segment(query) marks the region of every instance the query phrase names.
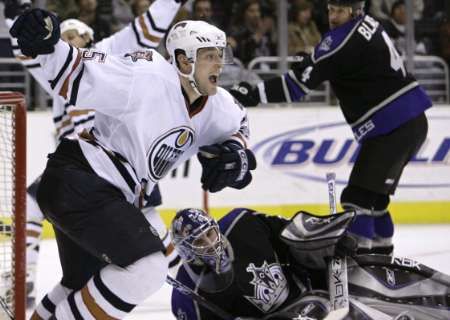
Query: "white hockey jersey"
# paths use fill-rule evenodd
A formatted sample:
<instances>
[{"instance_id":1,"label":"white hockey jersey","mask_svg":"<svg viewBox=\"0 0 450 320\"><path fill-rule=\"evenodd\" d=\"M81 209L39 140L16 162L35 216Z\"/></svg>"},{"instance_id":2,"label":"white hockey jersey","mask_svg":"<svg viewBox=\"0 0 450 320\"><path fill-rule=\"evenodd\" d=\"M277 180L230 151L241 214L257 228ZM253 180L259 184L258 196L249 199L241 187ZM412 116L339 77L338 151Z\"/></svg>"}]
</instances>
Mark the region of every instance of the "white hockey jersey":
<instances>
[{"instance_id":1,"label":"white hockey jersey","mask_svg":"<svg viewBox=\"0 0 450 320\"><path fill-rule=\"evenodd\" d=\"M106 53L119 55L134 51L158 47L180 7L180 3L175 0L157 0L150 5L147 12L136 18L131 23L121 30L114 34L94 44L93 48ZM81 110L68 103L64 99L57 95L53 95L52 89L50 84L38 61L35 59L24 57L18 47L16 39L11 38L14 56L19 59L45 91L52 96L53 100L52 110L54 123L56 128L56 136L58 141L64 138L74 138L86 128L92 128L95 112L90 108L85 110ZM14 20L6 19L7 27L11 28Z\"/></svg>"},{"instance_id":2,"label":"white hockey jersey","mask_svg":"<svg viewBox=\"0 0 450 320\"><path fill-rule=\"evenodd\" d=\"M178 73L175 68L158 53L152 50L117 56L108 55L102 52L90 50L78 50L61 41L56 44L54 53L37 57L41 66L46 71L54 89L71 104L83 109L92 108L96 113L93 132L97 143L80 140L80 144L83 152L88 161L97 174L122 190L128 201L137 204L141 191L145 186L145 194L150 194L153 186L171 170L198 152L200 146L222 142L228 139L236 139L245 145L249 130L245 111L226 90L219 88L216 95L204 98L203 105L193 114L189 114L189 106L184 97Z\"/></svg>"}]
</instances>

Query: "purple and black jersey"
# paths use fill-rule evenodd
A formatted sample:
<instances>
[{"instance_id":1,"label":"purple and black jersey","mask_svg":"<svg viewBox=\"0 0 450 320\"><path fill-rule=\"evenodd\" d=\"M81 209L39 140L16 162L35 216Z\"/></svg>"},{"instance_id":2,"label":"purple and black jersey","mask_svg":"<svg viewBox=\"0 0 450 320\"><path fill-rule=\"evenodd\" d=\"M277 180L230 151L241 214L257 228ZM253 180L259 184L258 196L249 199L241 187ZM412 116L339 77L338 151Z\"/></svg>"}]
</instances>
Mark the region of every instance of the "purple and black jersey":
<instances>
[{"instance_id":1,"label":"purple and black jersey","mask_svg":"<svg viewBox=\"0 0 450 320\"><path fill-rule=\"evenodd\" d=\"M235 316L250 317L262 317L282 308L300 295L300 290L293 278L293 271L289 269L288 248L279 238L280 231L289 221L278 217L267 216L248 209L234 209L218 222L221 231L227 238L232 248L235 258L233 264L233 280L229 286L219 292L213 293L205 292L200 286L199 281L193 281L192 271L200 277L204 276L204 269L189 265L182 265L178 272L177 279L184 284L194 290L217 306ZM178 320L217 320L222 319L175 289L172 292L172 312Z\"/></svg>"},{"instance_id":2,"label":"purple and black jersey","mask_svg":"<svg viewBox=\"0 0 450 320\"><path fill-rule=\"evenodd\" d=\"M345 118L351 127L357 140L361 141L367 138L389 133L403 124L419 115L432 105L428 96L411 74L407 74L402 58L398 53L389 37L379 22L370 16L366 15L353 19L345 24L326 33L311 55L301 57L299 62L293 65L292 70L280 77L266 81L259 88L263 102L293 102L298 101L311 90L315 89L323 82L328 80L339 101Z\"/></svg>"}]
</instances>

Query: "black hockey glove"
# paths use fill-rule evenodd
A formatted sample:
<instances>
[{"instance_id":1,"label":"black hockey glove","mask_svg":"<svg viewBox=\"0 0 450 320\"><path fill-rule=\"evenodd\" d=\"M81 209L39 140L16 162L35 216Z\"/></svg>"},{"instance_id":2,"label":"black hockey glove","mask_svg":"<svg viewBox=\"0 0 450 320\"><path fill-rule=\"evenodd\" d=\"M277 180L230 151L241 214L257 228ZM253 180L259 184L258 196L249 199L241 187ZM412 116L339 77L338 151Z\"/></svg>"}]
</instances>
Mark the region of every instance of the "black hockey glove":
<instances>
[{"instance_id":1,"label":"black hockey glove","mask_svg":"<svg viewBox=\"0 0 450 320\"><path fill-rule=\"evenodd\" d=\"M5 18L12 19L12 20L27 10L31 8L31 1L29 0L5 0L4 5L4 14Z\"/></svg>"},{"instance_id":2,"label":"black hockey glove","mask_svg":"<svg viewBox=\"0 0 450 320\"><path fill-rule=\"evenodd\" d=\"M257 106L260 102L260 98L258 90L256 87L252 87L249 83L245 82L241 82L238 84L233 86L229 91L234 98L240 103L246 107L253 107Z\"/></svg>"},{"instance_id":3,"label":"black hockey glove","mask_svg":"<svg viewBox=\"0 0 450 320\"><path fill-rule=\"evenodd\" d=\"M19 47L24 55L33 57L34 59L37 55L54 53L54 46L58 41L60 37L60 30L58 18L50 12L40 9L32 9L19 16L13 25L10 31L12 37L17 38Z\"/></svg>"},{"instance_id":4,"label":"black hockey glove","mask_svg":"<svg viewBox=\"0 0 450 320\"><path fill-rule=\"evenodd\" d=\"M202 188L213 193L221 190L226 187L241 189L248 185L252 181L252 176L250 170L256 169L256 160L254 155L251 150L243 148L240 144L235 141L230 140L220 144L216 144L200 147L200 151L198 154L198 158L202 166L202 174L201 178Z\"/></svg>"},{"instance_id":5,"label":"black hockey glove","mask_svg":"<svg viewBox=\"0 0 450 320\"><path fill-rule=\"evenodd\" d=\"M295 69L299 70L303 70L307 67L311 65L311 54L304 52L297 52L294 57L295 60L294 61L291 65L291 69L295 70Z\"/></svg>"}]
</instances>

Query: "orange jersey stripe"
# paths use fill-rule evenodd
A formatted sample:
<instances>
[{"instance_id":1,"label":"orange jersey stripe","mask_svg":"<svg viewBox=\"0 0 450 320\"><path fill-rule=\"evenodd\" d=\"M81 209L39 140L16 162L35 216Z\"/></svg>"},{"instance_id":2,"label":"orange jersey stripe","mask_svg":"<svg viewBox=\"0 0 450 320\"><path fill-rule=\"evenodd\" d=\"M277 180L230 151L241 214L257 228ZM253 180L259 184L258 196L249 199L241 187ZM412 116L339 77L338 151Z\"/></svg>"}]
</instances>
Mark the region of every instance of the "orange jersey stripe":
<instances>
[{"instance_id":1,"label":"orange jersey stripe","mask_svg":"<svg viewBox=\"0 0 450 320\"><path fill-rule=\"evenodd\" d=\"M143 16L141 14L138 19L144 36L147 40L158 43L162 40L160 39L162 38L154 36L150 34L146 24L145 25L145 20Z\"/></svg>"},{"instance_id":2,"label":"orange jersey stripe","mask_svg":"<svg viewBox=\"0 0 450 320\"><path fill-rule=\"evenodd\" d=\"M70 77L74 71L78 66L81 60L81 55L79 50L77 50L77 57L72 69L64 81L64 82L59 93L59 95L67 99L67 95L69 84Z\"/></svg>"},{"instance_id":3,"label":"orange jersey stripe","mask_svg":"<svg viewBox=\"0 0 450 320\"><path fill-rule=\"evenodd\" d=\"M117 320L117 319L110 316L99 306L91 295L86 285L81 291L82 299L87 308L91 314L95 319L102 320Z\"/></svg>"}]
</instances>

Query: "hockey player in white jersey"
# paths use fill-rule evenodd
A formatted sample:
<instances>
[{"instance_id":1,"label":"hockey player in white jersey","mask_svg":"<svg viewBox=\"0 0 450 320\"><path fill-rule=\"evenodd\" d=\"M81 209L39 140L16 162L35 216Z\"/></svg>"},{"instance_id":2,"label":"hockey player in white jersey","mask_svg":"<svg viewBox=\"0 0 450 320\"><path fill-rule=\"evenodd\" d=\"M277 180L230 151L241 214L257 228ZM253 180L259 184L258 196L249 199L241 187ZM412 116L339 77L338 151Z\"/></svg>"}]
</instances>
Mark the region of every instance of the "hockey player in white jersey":
<instances>
[{"instance_id":1,"label":"hockey player in white jersey","mask_svg":"<svg viewBox=\"0 0 450 320\"><path fill-rule=\"evenodd\" d=\"M246 149L248 130L246 112L225 90L217 87L217 81L228 55L225 33L213 26L201 21L184 21L177 24L169 32L166 45L172 64L152 50L113 56L97 50L78 50L59 39L58 23L51 13L35 8L19 16L10 31L24 54L37 58L56 92L77 107L96 110L93 130L80 141L63 139L55 152L51 154L37 193L38 202L45 215L54 226L63 270L62 286L48 295L48 301L43 302L46 308L37 310L35 316L44 319L98 319L109 318L122 319L147 297L160 288L166 276L167 262L161 252L164 248L155 230L142 215L139 208L156 183L170 171L199 151L198 156L203 168L201 180L203 188L212 192L219 191L226 187L243 188L251 182L251 172L257 165L251 150Z\"/></svg>"},{"instance_id":2,"label":"hockey player in white jersey","mask_svg":"<svg viewBox=\"0 0 450 320\"><path fill-rule=\"evenodd\" d=\"M62 39L77 48L95 48L110 54L119 54L132 51L158 47L161 40L167 32L169 27L182 3L175 0L155 0L145 14L135 18L128 26L111 36L97 43L93 43L94 37L94 30L78 19L68 19L62 22L60 26ZM35 79L47 93L53 96L52 107L53 119L56 129L57 144L64 138L77 138L79 133L92 127L95 113L92 109L80 110L69 104L61 97L57 95L53 95L52 90L38 61L29 57L24 56L18 47L16 39L11 38L14 56L19 59ZM38 259L44 217L36 202L36 192L40 178L40 176L27 188L27 307L34 307L36 270ZM149 219L160 235L169 254L169 264L176 264L179 259L171 247L166 227L160 218L154 207L161 204L161 197L158 186L156 187L148 203L142 210ZM5 6L6 27L11 27L15 18L22 12L30 8L31 2L27 0L6 0Z\"/></svg>"}]
</instances>

